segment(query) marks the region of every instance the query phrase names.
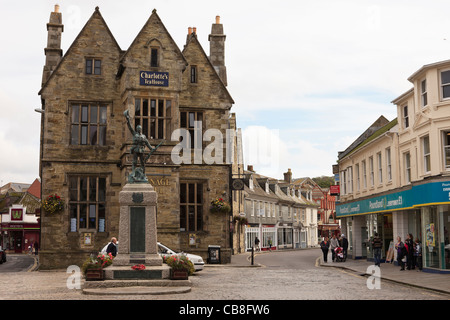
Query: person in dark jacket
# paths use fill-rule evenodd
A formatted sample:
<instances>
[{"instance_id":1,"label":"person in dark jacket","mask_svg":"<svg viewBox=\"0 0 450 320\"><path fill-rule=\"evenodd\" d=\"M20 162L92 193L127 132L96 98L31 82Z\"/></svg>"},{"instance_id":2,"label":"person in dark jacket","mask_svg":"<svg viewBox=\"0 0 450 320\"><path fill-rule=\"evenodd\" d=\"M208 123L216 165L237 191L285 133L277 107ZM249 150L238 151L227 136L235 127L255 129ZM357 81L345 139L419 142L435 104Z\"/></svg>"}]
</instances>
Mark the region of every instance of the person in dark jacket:
<instances>
[{"instance_id":1,"label":"person in dark jacket","mask_svg":"<svg viewBox=\"0 0 450 320\"><path fill-rule=\"evenodd\" d=\"M418 267L419 271L422 271L422 245L420 242L418 238L415 239L414 251L415 261L415 265Z\"/></svg>"},{"instance_id":2,"label":"person in dark jacket","mask_svg":"<svg viewBox=\"0 0 450 320\"><path fill-rule=\"evenodd\" d=\"M373 247L375 265L379 267L380 265L381 259L382 241L377 232L375 235L372 241L372 249Z\"/></svg>"},{"instance_id":3,"label":"person in dark jacket","mask_svg":"<svg viewBox=\"0 0 450 320\"><path fill-rule=\"evenodd\" d=\"M323 261L326 262L327 262L327 258L330 244L328 240L328 237L325 237L323 241L320 244L321 250L322 248L323 256Z\"/></svg>"},{"instance_id":4,"label":"person in dark jacket","mask_svg":"<svg viewBox=\"0 0 450 320\"><path fill-rule=\"evenodd\" d=\"M406 260L407 270L415 269L414 256L414 242L413 237L411 233L408 233L405 241L406 253Z\"/></svg>"},{"instance_id":5,"label":"person in dark jacket","mask_svg":"<svg viewBox=\"0 0 450 320\"><path fill-rule=\"evenodd\" d=\"M399 235L397 238L397 243L395 244L395 248L397 251L397 261L398 263L401 267L401 271L405 270L405 263L403 262L403 258L404 258L406 253L406 249L403 242L402 243L401 238Z\"/></svg>"},{"instance_id":6,"label":"person in dark jacket","mask_svg":"<svg viewBox=\"0 0 450 320\"><path fill-rule=\"evenodd\" d=\"M341 236L340 245L342 247L343 251L344 259L348 258L347 257L347 252L349 244L347 239L345 235L346 234L342 234Z\"/></svg>"},{"instance_id":7,"label":"person in dark jacket","mask_svg":"<svg viewBox=\"0 0 450 320\"><path fill-rule=\"evenodd\" d=\"M108 246L106 251L108 255L110 252L112 256L115 257L116 257L117 253L117 247L116 242L117 244L117 240L114 236L111 240L110 244Z\"/></svg>"}]
</instances>

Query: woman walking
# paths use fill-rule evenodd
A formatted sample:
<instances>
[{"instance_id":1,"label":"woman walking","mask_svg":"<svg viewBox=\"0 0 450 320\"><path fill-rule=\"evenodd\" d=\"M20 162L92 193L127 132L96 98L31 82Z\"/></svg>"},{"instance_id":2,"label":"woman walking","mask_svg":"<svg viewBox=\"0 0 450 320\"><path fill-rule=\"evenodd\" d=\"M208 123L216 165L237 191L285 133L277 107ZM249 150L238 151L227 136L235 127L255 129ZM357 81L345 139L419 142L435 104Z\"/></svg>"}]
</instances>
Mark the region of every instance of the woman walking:
<instances>
[{"instance_id":1,"label":"woman walking","mask_svg":"<svg viewBox=\"0 0 450 320\"><path fill-rule=\"evenodd\" d=\"M326 262L327 262L327 258L330 244L328 240L328 237L325 237L323 241L320 244L321 250L322 248L323 256L323 261Z\"/></svg>"}]
</instances>

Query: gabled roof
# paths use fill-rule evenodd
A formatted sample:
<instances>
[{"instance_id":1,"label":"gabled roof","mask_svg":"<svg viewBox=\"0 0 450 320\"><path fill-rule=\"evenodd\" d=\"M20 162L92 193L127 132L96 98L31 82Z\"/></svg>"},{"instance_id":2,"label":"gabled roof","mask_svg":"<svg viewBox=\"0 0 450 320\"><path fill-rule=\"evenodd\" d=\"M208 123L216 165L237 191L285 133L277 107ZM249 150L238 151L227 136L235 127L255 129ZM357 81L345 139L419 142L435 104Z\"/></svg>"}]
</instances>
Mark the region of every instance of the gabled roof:
<instances>
[{"instance_id":1,"label":"gabled roof","mask_svg":"<svg viewBox=\"0 0 450 320\"><path fill-rule=\"evenodd\" d=\"M37 179L35 179L35 180L28 189L27 192L35 197L39 199L41 198L41 184L39 180Z\"/></svg>"},{"instance_id":2,"label":"gabled roof","mask_svg":"<svg viewBox=\"0 0 450 320\"><path fill-rule=\"evenodd\" d=\"M211 73L215 75L216 79L218 80L221 85L222 89L228 97L229 98L231 103L234 104L234 101L229 92L226 86L219 75L209 59L199 41L198 41L196 33L192 33L187 37L187 42L183 50L183 54L188 50L189 46L195 45L199 48L201 52L203 57L209 66L211 70Z\"/></svg>"},{"instance_id":3,"label":"gabled roof","mask_svg":"<svg viewBox=\"0 0 450 320\"><path fill-rule=\"evenodd\" d=\"M110 35L113 42L117 47L118 52L121 53L122 51L119 45L114 37L105 21L100 12L99 7L96 7L94 12L84 26L71 45L67 51L63 56L56 67L43 85L41 89L38 94L40 95L46 87L49 82L53 77L66 58L71 52L72 51L74 46L78 41L84 33L86 29L90 26L93 20L98 18L104 25L108 34Z\"/></svg>"},{"instance_id":4,"label":"gabled roof","mask_svg":"<svg viewBox=\"0 0 450 320\"><path fill-rule=\"evenodd\" d=\"M352 143L345 151L341 152L339 152L338 157L339 161L340 160L352 152L371 136L373 135L373 133L387 125L389 122L384 116L380 116L377 120Z\"/></svg>"},{"instance_id":5,"label":"gabled roof","mask_svg":"<svg viewBox=\"0 0 450 320\"><path fill-rule=\"evenodd\" d=\"M141 36L152 22L156 20L158 24L162 27L167 36L173 45L176 49L176 52L183 61L184 61L187 67L188 64L185 58L177 45L170 34L160 18L156 11L156 9L155 8L149 18L133 41L129 47L123 55L121 59L121 61L123 61L129 53L136 45L138 41ZM148 39L149 42L153 39Z\"/></svg>"},{"instance_id":6,"label":"gabled roof","mask_svg":"<svg viewBox=\"0 0 450 320\"><path fill-rule=\"evenodd\" d=\"M380 128L371 135L364 140L357 146L348 153L345 156L350 155L369 143L390 130L398 124L398 119L396 118L384 126ZM338 158L341 160L344 156Z\"/></svg>"}]
</instances>

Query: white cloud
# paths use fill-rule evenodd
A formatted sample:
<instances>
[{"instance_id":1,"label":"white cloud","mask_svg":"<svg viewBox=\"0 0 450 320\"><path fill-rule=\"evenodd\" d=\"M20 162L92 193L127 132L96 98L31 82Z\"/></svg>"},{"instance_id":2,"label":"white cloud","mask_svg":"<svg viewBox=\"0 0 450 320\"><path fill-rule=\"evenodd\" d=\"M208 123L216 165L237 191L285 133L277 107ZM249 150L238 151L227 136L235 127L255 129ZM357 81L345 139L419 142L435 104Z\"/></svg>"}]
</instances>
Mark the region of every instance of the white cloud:
<instances>
[{"instance_id":1,"label":"white cloud","mask_svg":"<svg viewBox=\"0 0 450 320\"><path fill-rule=\"evenodd\" d=\"M264 142L254 138L260 146L261 159L255 159L254 168L265 174L282 178L282 173L291 167L293 171L305 176L328 175L339 151L344 149L382 114L391 120L396 116L395 108L390 102L413 86L406 79L423 65L450 58L450 21L447 16L450 8L449 1L389 1L328 0L308 1L288 0L275 3L268 0L231 0L224 2L205 0L188 1L168 0L130 0L125 7L121 1L100 0L96 1L65 0L60 2L65 28L62 37L62 50L66 51L94 11L97 5L121 48L127 49L155 8L180 49L184 46L188 27L197 27L198 37L207 55L209 51L208 35L216 15L220 15L226 35L226 62L228 73L228 88L236 104L232 110L248 135L264 133L271 139L277 140L273 132L266 132L271 128L278 129L278 156L263 152ZM46 24L56 2L49 0L20 2L5 1L0 12L0 28L7 31L14 25L14 32L0 32L2 73L0 77L0 146L2 151L0 179L18 180L30 168L38 166L40 116L32 111L39 106L39 92L47 37ZM19 151L25 164L17 167L5 154L12 154L19 158ZM26 181L32 181L37 175L31 170ZM25 23L16 24L18 14ZM248 158L255 156L244 149ZM270 168L276 162L278 169ZM261 163L261 169L256 166L257 161ZM258 130L249 126L261 126Z\"/></svg>"}]
</instances>

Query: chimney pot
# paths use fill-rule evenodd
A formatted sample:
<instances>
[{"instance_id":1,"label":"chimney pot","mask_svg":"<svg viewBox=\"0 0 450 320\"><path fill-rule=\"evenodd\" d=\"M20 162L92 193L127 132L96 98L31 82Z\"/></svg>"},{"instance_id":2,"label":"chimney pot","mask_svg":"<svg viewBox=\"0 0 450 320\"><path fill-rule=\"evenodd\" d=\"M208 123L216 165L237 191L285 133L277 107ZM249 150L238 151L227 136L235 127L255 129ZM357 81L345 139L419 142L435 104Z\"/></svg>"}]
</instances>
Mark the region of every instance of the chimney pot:
<instances>
[{"instance_id":1,"label":"chimney pot","mask_svg":"<svg viewBox=\"0 0 450 320\"><path fill-rule=\"evenodd\" d=\"M220 24L220 16L217 15L216 18L216 24Z\"/></svg>"},{"instance_id":2,"label":"chimney pot","mask_svg":"<svg viewBox=\"0 0 450 320\"><path fill-rule=\"evenodd\" d=\"M196 32L197 28L195 27L193 27L193 33L196 34Z\"/></svg>"},{"instance_id":3,"label":"chimney pot","mask_svg":"<svg viewBox=\"0 0 450 320\"><path fill-rule=\"evenodd\" d=\"M55 4L54 8L54 12L57 13L59 13L60 6L57 4Z\"/></svg>"},{"instance_id":4,"label":"chimney pot","mask_svg":"<svg viewBox=\"0 0 450 320\"><path fill-rule=\"evenodd\" d=\"M189 36L192 32L192 27L188 27L188 34Z\"/></svg>"}]
</instances>

